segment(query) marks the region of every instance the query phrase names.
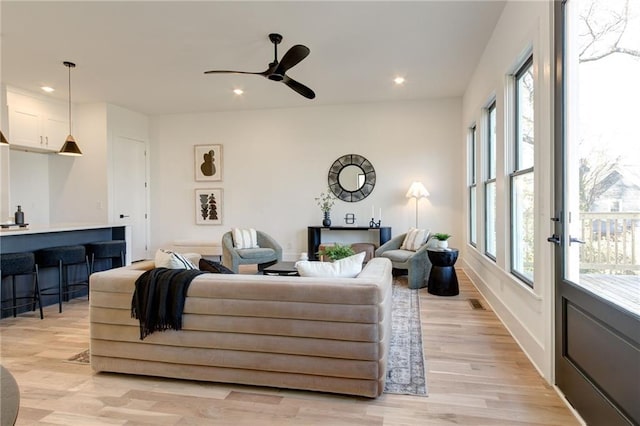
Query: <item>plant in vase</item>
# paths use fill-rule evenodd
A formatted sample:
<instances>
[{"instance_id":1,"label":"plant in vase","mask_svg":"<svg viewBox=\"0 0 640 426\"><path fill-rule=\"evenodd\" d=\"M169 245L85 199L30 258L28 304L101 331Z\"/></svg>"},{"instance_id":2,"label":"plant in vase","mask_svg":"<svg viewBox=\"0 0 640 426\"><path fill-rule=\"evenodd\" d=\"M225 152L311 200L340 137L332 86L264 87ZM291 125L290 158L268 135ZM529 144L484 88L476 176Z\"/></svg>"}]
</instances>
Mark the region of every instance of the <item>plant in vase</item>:
<instances>
[{"instance_id":1,"label":"plant in vase","mask_svg":"<svg viewBox=\"0 0 640 426\"><path fill-rule=\"evenodd\" d=\"M348 245L343 245L336 243L336 244L324 247L322 250L317 253L320 257L326 258L330 261L334 261L351 256L355 254L354 250Z\"/></svg>"},{"instance_id":2,"label":"plant in vase","mask_svg":"<svg viewBox=\"0 0 640 426\"><path fill-rule=\"evenodd\" d=\"M320 208L324 215L323 222L323 226L327 227L331 225L330 212L334 204L336 199L329 189L325 192L321 192L320 196L315 198L317 204Z\"/></svg>"},{"instance_id":3,"label":"plant in vase","mask_svg":"<svg viewBox=\"0 0 640 426\"><path fill-rule=\"evenodd\" d=\"M447 249L448 247L448 241L447 241L451 236L450 234L442 233L436 233L431 236L436 240L437 240L436 245L437 248L442 249Z\"/></svg>"}]
</instances>

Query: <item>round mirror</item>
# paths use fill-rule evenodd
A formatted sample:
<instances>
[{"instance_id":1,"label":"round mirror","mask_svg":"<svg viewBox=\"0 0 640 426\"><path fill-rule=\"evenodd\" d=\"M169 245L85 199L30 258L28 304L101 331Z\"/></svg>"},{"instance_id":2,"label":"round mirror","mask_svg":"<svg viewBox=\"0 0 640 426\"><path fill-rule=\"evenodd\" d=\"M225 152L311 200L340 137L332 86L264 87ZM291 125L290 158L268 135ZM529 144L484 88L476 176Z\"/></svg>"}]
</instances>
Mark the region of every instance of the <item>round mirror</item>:
<instances>
[{"instance_id":1,"label":"round mirror","mask_svg":"<svg viewBox=\"0 0 640 426\"><path fill-rule=\"evenodd\" d=\"M343 168L340 172L338 178L339 183L341 187L348 191L355 191L361 188L364 183L364 172L359 166L353 165L348 165Z\"/></svg>"},{"instance_id":2,"label":"round mirror","mask_svg":"<svg viewBox=\"0 0 640 426\"><path fill-rule=\"evenodd\" d=\"M329 187L333 193L337 198L347 202L354 202L359 201L367 197L372 191L375 185L376 178L375 171L371 163L365 158L356 154L348 154L337 159L331 166L328 176Z\"/></svg>"}]
</instances>

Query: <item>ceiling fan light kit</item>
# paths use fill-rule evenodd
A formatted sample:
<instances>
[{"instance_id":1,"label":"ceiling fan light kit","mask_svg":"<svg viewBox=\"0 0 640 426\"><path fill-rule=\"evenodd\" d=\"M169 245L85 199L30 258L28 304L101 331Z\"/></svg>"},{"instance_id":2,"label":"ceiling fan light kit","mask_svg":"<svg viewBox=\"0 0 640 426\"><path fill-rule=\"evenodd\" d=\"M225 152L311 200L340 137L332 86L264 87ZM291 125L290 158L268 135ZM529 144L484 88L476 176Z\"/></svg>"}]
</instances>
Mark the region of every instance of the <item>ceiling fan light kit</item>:
<instances>
[{"instance_id":1,"label":"ceiling fan light kit","mask_svg":"<svg viewBox=\"0 0 640 426\"><path fill-rule=\"evenodd\" d=\"M292 79L286 75L286 71L296 65L308 56L311 51L306 46L300 45L295 45L286 52L279 63L277 56L277 47L282 41L282 35L275 33L271 33L268 38L274 45L274 61L269 64L267 70L260 72L253 72L226 70L215 70L205 71L205 74L221 74L225 73L238 74L250 74L263 76L270 80L283 83L301 95L309 99L315 99L315 92L308 87Z\"/></svg>"}]
</instances>

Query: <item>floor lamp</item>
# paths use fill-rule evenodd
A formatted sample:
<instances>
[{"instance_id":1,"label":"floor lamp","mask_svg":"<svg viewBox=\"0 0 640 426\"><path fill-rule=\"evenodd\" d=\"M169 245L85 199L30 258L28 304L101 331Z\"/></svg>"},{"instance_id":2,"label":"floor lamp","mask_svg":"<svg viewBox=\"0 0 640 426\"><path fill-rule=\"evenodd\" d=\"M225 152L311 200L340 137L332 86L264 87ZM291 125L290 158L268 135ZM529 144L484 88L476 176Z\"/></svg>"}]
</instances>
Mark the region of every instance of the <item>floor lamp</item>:
<instances>
[{"instance_id":1,"label":"floor lamp","mask_svg":"<svg viewBox=\"0 0 640 426\"><path fill-rule=\"evenodd\" d=\"M415 198L416 214L416 223L415 227L418 228L418 202L420 198L425 198L429 196L429 193L425 187L422 182L414 181L411 185L409 189L406 194L406 198Z\"/></svg>"}]
</instances>

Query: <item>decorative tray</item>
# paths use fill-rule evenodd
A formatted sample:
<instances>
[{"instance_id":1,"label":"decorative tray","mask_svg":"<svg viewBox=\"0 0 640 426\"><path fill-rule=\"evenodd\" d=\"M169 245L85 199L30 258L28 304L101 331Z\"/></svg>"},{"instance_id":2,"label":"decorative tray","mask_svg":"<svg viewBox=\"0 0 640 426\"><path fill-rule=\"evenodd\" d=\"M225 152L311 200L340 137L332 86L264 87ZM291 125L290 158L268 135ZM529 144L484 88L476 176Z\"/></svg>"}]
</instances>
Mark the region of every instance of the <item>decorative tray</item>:
<instances>
[{"instance_id":1,"label":"decorative tray","mask_svg":"<svg viewBox=\"0 0 640 426\"><path fill-rule=\"evenodd\" d=\"M3 229L8 229L12 227L16 227L25 229L27 228L29 224L27 223L23 223L25 224L0 224L0 228Z\"/></svg>"}]
</instances>

